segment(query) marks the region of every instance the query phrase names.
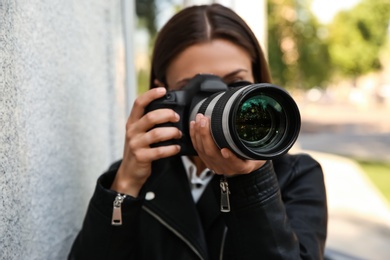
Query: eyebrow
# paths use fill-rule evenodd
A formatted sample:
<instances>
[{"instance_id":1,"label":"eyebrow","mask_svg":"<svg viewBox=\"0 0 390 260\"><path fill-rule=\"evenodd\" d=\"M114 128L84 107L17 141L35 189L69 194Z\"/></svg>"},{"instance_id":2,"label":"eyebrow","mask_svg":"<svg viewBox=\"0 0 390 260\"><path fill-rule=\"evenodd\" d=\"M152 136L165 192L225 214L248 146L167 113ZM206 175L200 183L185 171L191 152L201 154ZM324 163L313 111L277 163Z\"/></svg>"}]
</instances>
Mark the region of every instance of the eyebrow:
<instances>
[{"instance_id":1,"label":"eyebrow","mask_svg":"<svg viewBox=\"0 0 390 260\"><path fill-rule=\"evenodd\" d=\"M222 79L225 79L233 76L241 72L248 72L248 70L246 69L237 69L223 76ZM190 78L186 78L182 79L175 83L175 86L177 86L183 83L187 83L188 81L192 79L192 77Z\"/></svg>"},{"instance_id":2,"label":"eyebrow","mask_svg":"<svg viewBox=\"0 0 390 260\"><path fill-rule=\"evenodd\" d=\"M222 77L224 79L231 77L241 72L248 72L248 70L246 69L238 69L234 71L227 74Z\"/></svg>"}]
</instances>

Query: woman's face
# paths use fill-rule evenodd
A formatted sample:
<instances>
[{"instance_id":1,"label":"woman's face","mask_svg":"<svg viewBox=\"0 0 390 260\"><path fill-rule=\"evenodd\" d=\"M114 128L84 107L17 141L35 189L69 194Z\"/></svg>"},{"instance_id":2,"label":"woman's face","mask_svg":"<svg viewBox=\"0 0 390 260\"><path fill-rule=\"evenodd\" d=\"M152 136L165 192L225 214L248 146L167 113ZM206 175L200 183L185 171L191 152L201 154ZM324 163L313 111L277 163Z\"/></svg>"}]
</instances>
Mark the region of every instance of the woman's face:
<instances>
[{"instance_id":1,"label":"woman's face","mask_svg":"<svg viewBox=\"0 0 390 260\"><path fill-rule=\"evenodd\" d=\"M253 82L254 80L251 60L249 55L245 50L229 41L220 39L217 39L210 42L196 44L187 48L176 57L171 63L167 70L166 80L168 85L168 90L178 90L185 86L191 78L192 78L197 74L212 74L220 77L228 84L243 80Z\"/></svg>"}]
</instances>

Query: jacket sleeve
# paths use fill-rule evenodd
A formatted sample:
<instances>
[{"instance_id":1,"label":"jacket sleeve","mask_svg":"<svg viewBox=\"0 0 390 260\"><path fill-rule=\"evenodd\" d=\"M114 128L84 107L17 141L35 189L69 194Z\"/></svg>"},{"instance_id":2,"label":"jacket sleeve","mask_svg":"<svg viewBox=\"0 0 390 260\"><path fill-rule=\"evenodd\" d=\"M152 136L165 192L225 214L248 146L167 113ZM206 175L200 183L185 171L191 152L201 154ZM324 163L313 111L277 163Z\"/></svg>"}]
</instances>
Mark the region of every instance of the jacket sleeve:
<instances>
[{"instance_id":1,"label":"jacket sleeve","mask_svg":"<svg viewBox=\"0 0 390 260\"><path fill-rule=\"evenodd\" d=\"M122 213L122 225L118 226L111 225L113 209L113 202L118 194L109 189L112 183L118 168L114 166L99 178L93 195L89 204L82 228L75 240L69 254L68 259L133 259L132 257L135 253L132 247L137 233L135 222L138 214L141 208L142 200L128 196L124 200L121 207Z\"/></svg>"},{"instance_id":2,"label":"jacket sleeve","mask_svg":"<svg viewBox=\"0 0 390 260\"><path fill-rule=\"evenodd\" d=\"M289 157L285 160L268 162L260 169L247 175L233 177L228 179L230 191L231 212L224 215L228 228L227 242L233 250L226 246L226 252L239 259L322 259L326 236L327 216L326 196L321 166L308 156ZM278 176L275 172L274 164L278 164Z\"/></svg>"}]
</instances>

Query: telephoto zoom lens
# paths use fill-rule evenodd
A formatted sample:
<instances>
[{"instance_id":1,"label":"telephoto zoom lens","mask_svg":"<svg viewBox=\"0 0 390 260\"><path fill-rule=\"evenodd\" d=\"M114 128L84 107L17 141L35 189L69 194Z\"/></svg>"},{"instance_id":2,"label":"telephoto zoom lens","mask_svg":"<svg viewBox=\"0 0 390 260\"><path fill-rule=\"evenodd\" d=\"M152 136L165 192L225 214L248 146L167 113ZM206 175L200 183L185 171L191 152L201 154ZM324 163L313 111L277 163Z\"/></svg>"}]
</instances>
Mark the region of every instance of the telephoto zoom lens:
<instances>
[{"instance_id":1,"label":"telephoto zoom lens","mask_svg":"<svg viewBox=\"0 0 390 260\"><path fill-rule=\"evenodd\" d=\"M277 86L266 83L261 83L232 88L225 92L216 93L200 102L192 110L190 117L194 118L197 113L201 113L210 118L211 122L211 132L215 142L219 148L228 148L232 151L239 157L244 159L265 160L271 159L284 154L293 146L299 134L301 122L299 110L293 98L283 89Z\"/></svg>"}]
</instances>

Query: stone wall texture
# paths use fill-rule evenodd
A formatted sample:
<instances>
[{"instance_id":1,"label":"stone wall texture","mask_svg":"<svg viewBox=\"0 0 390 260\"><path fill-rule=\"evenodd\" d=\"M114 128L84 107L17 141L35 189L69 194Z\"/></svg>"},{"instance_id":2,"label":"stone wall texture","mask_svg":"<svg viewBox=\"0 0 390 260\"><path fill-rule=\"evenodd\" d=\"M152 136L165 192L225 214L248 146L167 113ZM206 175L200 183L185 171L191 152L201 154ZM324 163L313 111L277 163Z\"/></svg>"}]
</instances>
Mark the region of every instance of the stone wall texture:
<instances>
[{"instance_id":1,"label":"stone wall texture","mask_svg":"<svg viewBox=\"0 0 390 260\"><path fill-rule=\"evenodd\" d=\"M123 37L121 26L121 1L93 0L0 0L0 259L65 259L72 243L82 223L86 208L93 191L98 176L114 161L120 158L122 154L126 108L124 76Z\"/></svg>"}]
</instances>

